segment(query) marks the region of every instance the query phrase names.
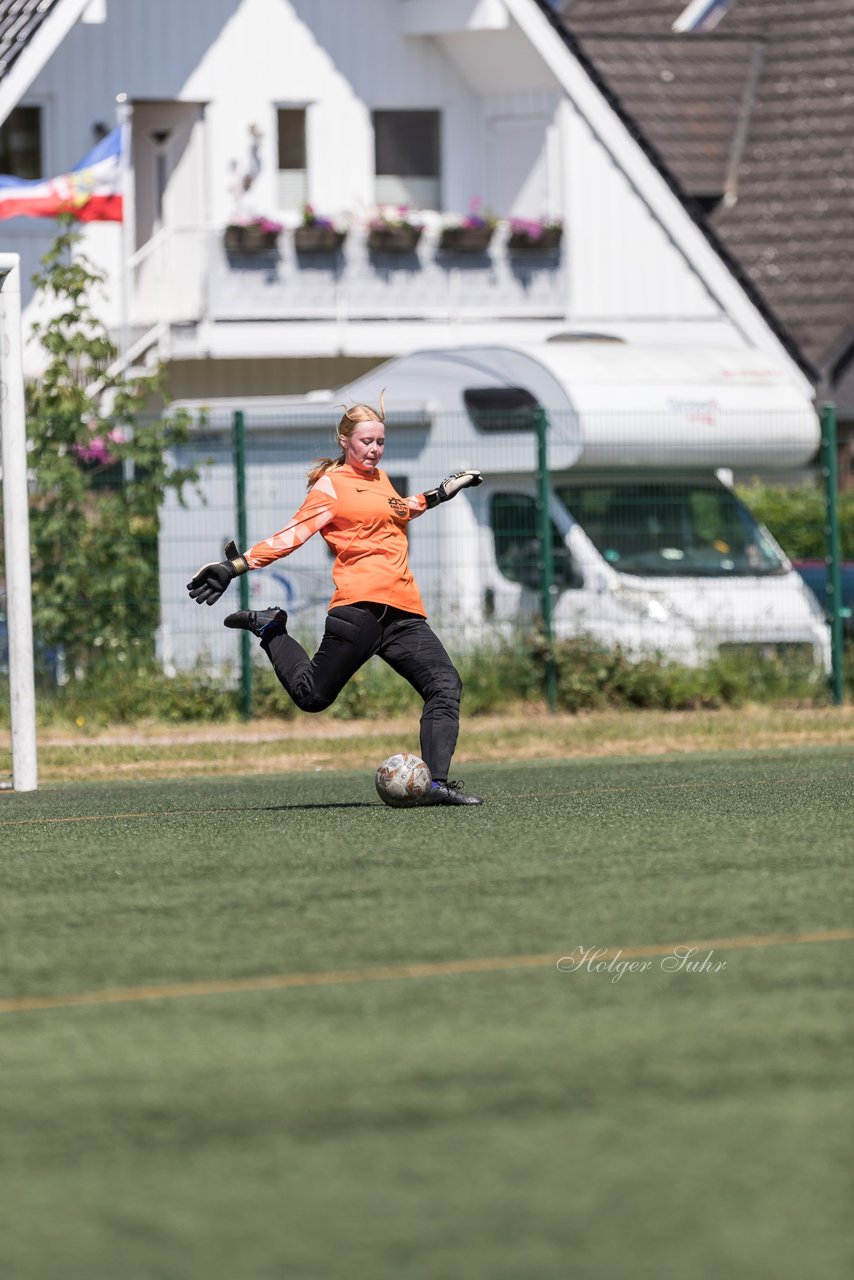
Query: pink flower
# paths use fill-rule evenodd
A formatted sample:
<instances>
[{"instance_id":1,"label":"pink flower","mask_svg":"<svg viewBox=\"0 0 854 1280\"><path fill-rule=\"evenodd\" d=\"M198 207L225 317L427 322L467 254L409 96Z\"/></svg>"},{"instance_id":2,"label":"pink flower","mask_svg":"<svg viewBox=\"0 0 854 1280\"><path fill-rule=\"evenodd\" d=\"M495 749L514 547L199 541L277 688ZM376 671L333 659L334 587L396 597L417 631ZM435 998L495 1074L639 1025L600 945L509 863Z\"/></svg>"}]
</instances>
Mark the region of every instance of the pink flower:
<instances>
[{"instance_id":1,"label":"pink flower","mask_svg":"<svg viewBox=\"0 0 854 1280\"><path fill-rule=\"evenodd\" d=\"M259 216L237 215L231 221L229 225L243 228L256 227L263 232L268 233L277 234L283 230L284 225L265 217Z\"/></svg>"},{"instance_id":2,"label":"pink flower","mask_svg":"<svg viewBox=\"0 0 854 1280\"><path fill-rule=\"evenodd\" d=\"M558 219L534 219L513 218L509 219L511 235L524 235L533 240L539 240L546 230L555 230L561 227L563 223Z\"/></svg>"},{"instance_id":3,"label":"pink flower","mask_svg":"<svg viewBox=\"0 0 854 1280\"><path fill-rule=\"evenodd\" d=\"M124 436L120 428L113 428L108 434L106 439L102 436L92 436L88 444L79 444L74 446L74 452L81 461L87 463L107 466L113 464L118 459L110 452L107 441L117 444L124 443Z\"/></svg>"}]
</instances>

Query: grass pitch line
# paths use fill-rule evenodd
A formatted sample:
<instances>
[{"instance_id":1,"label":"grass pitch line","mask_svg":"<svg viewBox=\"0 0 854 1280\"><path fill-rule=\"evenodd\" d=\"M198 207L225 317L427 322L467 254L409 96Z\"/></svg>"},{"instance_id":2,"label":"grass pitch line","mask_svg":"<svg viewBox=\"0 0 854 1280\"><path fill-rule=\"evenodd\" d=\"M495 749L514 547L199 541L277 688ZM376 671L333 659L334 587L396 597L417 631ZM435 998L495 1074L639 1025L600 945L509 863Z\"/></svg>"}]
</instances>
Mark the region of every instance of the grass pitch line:
<instances>
[{"instance_id":1,"label":"grass pitch line","mask_svg":"<svg viewBox=\"0 0 854 1280\"><path fill-rule=\"evenodd\" d=\"M0 1000L0 1015L83 1006L134 1003L153 1000L171 1000L192 997L284 990L288 989L486 973L526 968L556 967L558 957L553 953L505 956L339 970L145 986L51 996L34 996ZM682 941L667 945L656 944L597 950L597 960L606 961L618 957L628 959L671 955L676 947L696 948L700 951L734 950L854 940L854 929L835 929L801 934L752 936L699 941Z\"/></svg>"}]
</instances>

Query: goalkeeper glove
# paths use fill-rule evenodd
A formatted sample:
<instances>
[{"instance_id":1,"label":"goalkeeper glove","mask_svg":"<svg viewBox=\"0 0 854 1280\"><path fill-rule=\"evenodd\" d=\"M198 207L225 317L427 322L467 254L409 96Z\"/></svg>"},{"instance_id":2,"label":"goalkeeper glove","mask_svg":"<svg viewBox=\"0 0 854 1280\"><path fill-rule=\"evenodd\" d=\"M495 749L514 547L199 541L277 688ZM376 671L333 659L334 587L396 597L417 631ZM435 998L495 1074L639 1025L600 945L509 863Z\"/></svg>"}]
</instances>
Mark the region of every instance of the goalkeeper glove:
<instances>
[{"instance_id":1,"label":"goalkeeper glove","mask_svg":"<svg viewBox=\"0 0 854 1280\"><path fill-rule=\"evenodd\" d=\"M212 563L202 566L187 585L189 596L198 603L212 605L218 601L229 585L232 579L248 571L249 567L244 557L239 554L236 544L231 540L225 547L226 560L219 563Z\"/></svg>"},{"instance_id":2,"label":"goalkeeper glove","mask_svg":"<svg viewBox=\"0 0 854 1280\"><path fill-rule=\"evenodd\" d=\"M467 487L474 487L482 484L482 476L479 471L470 469L455 473L444 480L434 489L425 492L424 495L428 510L453 498L458 492Z\"/></svg>"}]
</instances>

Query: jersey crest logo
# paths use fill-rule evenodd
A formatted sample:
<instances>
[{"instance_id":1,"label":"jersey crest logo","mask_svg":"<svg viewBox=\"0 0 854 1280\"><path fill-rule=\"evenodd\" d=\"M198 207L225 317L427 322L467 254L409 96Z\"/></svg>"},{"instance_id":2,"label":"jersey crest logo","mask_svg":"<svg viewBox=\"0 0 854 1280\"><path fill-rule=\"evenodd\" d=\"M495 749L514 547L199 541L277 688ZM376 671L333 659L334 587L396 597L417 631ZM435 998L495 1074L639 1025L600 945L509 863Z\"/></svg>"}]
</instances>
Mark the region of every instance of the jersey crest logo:
<instances>
[{"instance_id":1,"label":"jersey crest logo","mask_svg":"<svg viewBox=\"0 0 854 1280\"><path fill-rule=\"evenodd\" d=\"M405 519L408 514L408 507L406 502L402 499L398 497L389 497L388 503L395 515L401 519Z\"/></svg>"}]
</instances>

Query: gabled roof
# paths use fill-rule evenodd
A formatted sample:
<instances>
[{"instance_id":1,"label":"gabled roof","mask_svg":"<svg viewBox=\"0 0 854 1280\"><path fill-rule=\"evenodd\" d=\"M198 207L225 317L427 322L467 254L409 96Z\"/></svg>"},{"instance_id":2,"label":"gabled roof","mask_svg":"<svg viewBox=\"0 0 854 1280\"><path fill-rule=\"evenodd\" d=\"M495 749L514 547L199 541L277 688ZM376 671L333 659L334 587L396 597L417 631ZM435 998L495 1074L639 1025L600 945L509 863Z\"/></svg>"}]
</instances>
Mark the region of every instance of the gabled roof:
<instances>
[{"instance_id":1,"label":"gabled roof","mask_svg":"<svg viewBox=\"0 0 854 1280\"><path fill-rule=\"evenodd\" d=\"M709 245L740 287L744 295L792 360L814 384L819 380L818 370L797 340L795 333L776 311L705 215L700 205L690 197L663 154L655 145L637 117L627 109L621 97L599 68L576 35L549 0L534 1L558 33L566 46L619 119L645 153L648 159L691 217ZM613 0L621 9L624 15L629 8L646 8L643 0ZM651 8L660 12L665 4L681 13L678 0L652 0ZM597 12L600 0L584 0ZM613 1L601 0L603 9ZM514 0L504 0L509 6Z\"/></svg>"},{"instance_id":2,"label":"gabled roof","mask_svg":"<svg viewBox=\"0 0 854 1280\"><path fill-rule=\"evenodd\" d=\"M59 0L0 0L0 79L7 74L17 59L26 48L38 29L46 19L51 9L55 7Z\"/></svg>"},{"instance_id":3,"label":"gabled roof","mask_svg":"<svg viewBox=\"0 0 854 1280\"><path fill-rule=\"evenodd\" d=\"M11 110L16 107L27 90L91 0L0 0L0 125L5 120Z\"/></svg>"},{"instance_id":4,"label":"gabled roof","mask_svg":"<svg viewBox=\"0 0 854 1280\"><path fill-rule=\"evenodd\" d=\"M708 215L707 223L749 284L764 299L811 364L827 367L854 324L854 125L854 3L843 0L738 0L711 34L674 36L671 24L685 7L685 0L563 0L562 19L594 67L646 133L689 195L710 195L709 182L729 173L731 195Z\"/></svg>"},{"instance_id":5,"label":"gabled roof","mask_svg":"<svg viewBox=\"0 0 854 1280\"><path fill-rule=\"evenodd\" d=\"M761 42L726 38L712 40L662 38L658 39L592 38L581 42L608 83L617 88L623 106L640 124L687 194L695 198L720 197L731 183L733 166L737 163L737 143L740 123L749 117L751 86L763 48Z\"/></svg>"}]
</instances>

